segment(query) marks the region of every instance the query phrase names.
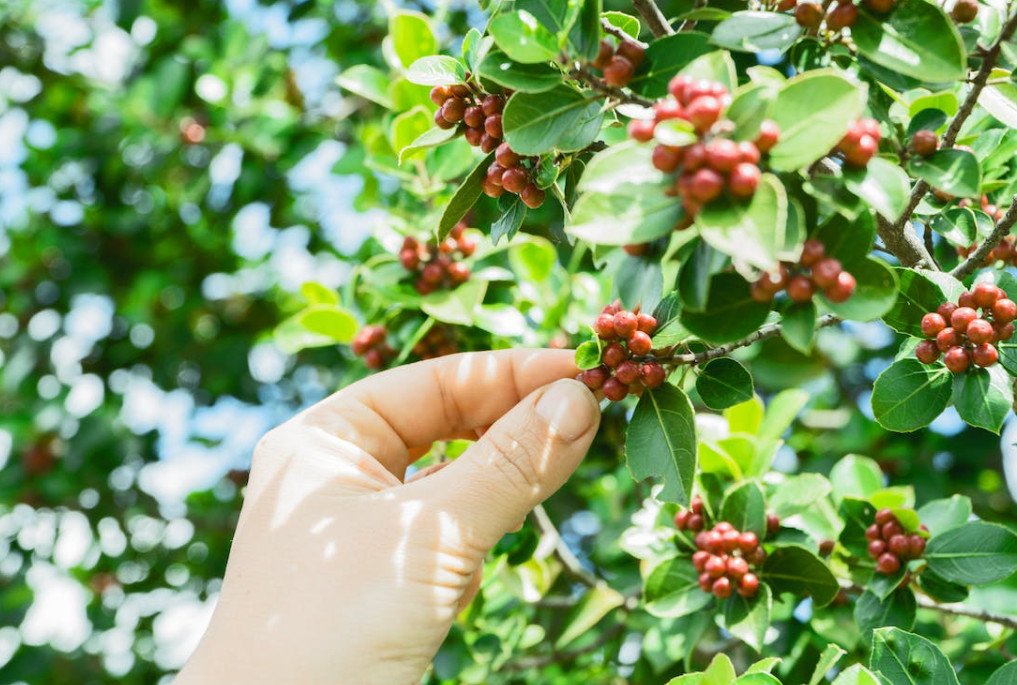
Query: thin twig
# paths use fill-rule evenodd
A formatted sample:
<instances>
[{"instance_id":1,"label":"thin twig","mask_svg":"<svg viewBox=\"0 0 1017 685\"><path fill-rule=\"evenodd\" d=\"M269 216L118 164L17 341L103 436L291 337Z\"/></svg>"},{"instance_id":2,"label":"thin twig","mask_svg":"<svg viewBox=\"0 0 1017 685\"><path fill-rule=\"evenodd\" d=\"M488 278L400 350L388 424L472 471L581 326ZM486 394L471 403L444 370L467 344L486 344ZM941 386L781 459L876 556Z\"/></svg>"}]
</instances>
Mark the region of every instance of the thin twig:
<instances>
[{"instance_id":1,"label":"thin twig","mask_svg":"<svg viewBox=\"0 0 1017 685\"><path fill-rule=\"evenodd\" d=\"M689 353L672 355L662 360L679 364L697 365L715 358L730 354L733 350L751 345L757 342L780 334L782 328L781 324L773 323L764 326L743 339L722 345L697 353ZM819 318L816 324L817 328L826 327L837 323L842 320L833 315L827 314Z\"/></svg>"},{"instance_id":2,"label":"thin twig","mask_svg":"<svg viewBox=\"0 0 1017 685\"><path fill-rule=\"evenodd\" d=\"M971 113L999 57L1003 43L1009 40L1017 30L1017 12L1004 25L996 42L985 54L979 69L975 76L971 81L971 88L950 124L941 141L941 148L952 148L961 129ZM920 178L912 190L907 206L894 226L895 231L902 232L918 204L929 190L929 184Z\"/></svg>"},{"instance_id":3,"label":"thin twig","mask_svg":"<svg viewBox=\"0 0 1017 685\"><path fill-rule=\"evenodd\" d=\"M631 36L623 30L612 24L606 19L601 19L601 25L604 32L617 38L622 41L630 42L644 48L649 46L638 39L636 36Z\"/></svg>"},{"instance_id":4,"label":"thin twig","mask_svg":"<svg viewBox=\"0 0 1017 685\"><path fill-rule=\"evenodd\" d=\"M1006 213L996 226L993 231L966 260L952 270L950 274L958 279L963 279L984 264L986 257L1010 232L1017 220L1017 195L1012 200Z\"/></svg>"},{"instance_id":5,"label":"thin twig","mask_svg":"<svg viewBox=\"0 0 1017 685\"><path fill-rule=\"evenodd\" d=\"M634 7L646 22L652 33L657 37L672 35L674 31L667 21L663 13L653 0L631 0Z\"/></svg>"},{"instance_id":6,"label":"thin twig","mask_svg":"<svg viewBox=\"0 0 1017 685\"><path fill-rule=\"evenodd\" d=\"M951 603L938 603L931 599L922 595L916 595L917 603L920 607L933 610L941 613L972 618L985 622L989 622L1013 629L1017 629L1017 618L998 614L965 606L961 604Z\"/></svg>"},{"instance_id":7,"label":"thin twig","mask_svg":"<svg viewBox=\"0 0 1017 685\"><path fill-rule=\"evenodd\" d=\"M537 505L532 512L533 521L542 534L551 538L553 542L553 549L555 557L561 562L567 573L580 582L591 588L600 586L605 583L584 567L580 561L565 543L556 527L542 505Z\"/></svg>"}]
</instances>

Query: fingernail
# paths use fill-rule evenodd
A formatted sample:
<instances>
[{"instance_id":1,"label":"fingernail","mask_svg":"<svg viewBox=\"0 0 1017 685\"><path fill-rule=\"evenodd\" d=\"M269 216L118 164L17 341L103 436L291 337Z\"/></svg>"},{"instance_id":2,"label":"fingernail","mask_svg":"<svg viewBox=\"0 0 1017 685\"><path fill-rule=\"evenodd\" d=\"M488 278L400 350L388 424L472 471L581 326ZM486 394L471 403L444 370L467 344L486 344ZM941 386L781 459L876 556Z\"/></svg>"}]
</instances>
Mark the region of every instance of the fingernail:
<instances>
[{"instance_id":1,"label":"fingernail","mask_svg":"<svg viewBox=\"0 0 1017 685\"><path fill-rule=\"evenodd\" d=\"M536 404L536 413L546 421L550 428L564 440L574 440L590 430L599 420L599 407L593 395L586 386L576 380L567 379L557 381L549 386Z\"/></svg>"}]
</instances>

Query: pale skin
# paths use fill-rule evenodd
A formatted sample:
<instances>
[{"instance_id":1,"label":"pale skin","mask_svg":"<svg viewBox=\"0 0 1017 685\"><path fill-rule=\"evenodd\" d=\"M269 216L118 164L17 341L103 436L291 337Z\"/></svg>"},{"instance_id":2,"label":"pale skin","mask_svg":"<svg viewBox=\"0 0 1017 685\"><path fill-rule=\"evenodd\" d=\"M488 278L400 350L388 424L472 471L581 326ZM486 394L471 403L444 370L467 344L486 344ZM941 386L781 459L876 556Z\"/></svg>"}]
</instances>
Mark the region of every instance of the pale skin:
<instances>
[{"instance_id":1,"label":"pale skin","mask_svg":"<svg viewBox=\"0 0 1017 685\"><path fill-rule=\"evenodd\" d=\"M599 423L599 408L592 394L574 378L573 352L565 350L508 350L456 355L386 371L349 386L270 432L255 449L251 474L220 597L208 630L175 684L272 683L386 685L418 683L458 614L478 591L484 557L503 534L519 527L528 512L562 486L585 455ZM407 469L438 439L480 436L456 461L420 472L406 480Z\"/></svg>"}]
</instances>

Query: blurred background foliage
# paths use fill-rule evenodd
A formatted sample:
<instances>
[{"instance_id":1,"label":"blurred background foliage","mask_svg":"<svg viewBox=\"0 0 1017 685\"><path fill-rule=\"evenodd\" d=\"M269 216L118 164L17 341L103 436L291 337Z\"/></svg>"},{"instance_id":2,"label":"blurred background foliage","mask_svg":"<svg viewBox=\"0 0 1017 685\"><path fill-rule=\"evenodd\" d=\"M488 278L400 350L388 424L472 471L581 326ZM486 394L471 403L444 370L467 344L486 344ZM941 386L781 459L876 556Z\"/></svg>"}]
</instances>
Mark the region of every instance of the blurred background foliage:
<instances>
[{"instance_id":1,"label":"blurred background foliage","mask_svg":"<svg viewBox=\"0 0 1017 685\"><path fill-rule=\"evenodd\" d=\"M301 306L300 285L309 279L341 289L364 259L391 244L392 223L412 221L413 211L389 170L364 166L364 144L376 140L375 105L341 91L334 78L349 65L384 65L385 5L351 0L286 2L5 0L0 6L0 683L154 683L178 670L195 642L218 592L252 446L265 430L364 371L345 350L332 345L290 355L273 340L273 328ZM1017 472L1012 423L1002 438L965 426L950 409L927 431L912 435L887 434L871 420L867 401L873 379L894 355L894 337L880 323L822 330L816 352L806 358L775 338L744 354L762 395L799 384L813 397L778 458L778 469L826 472L838 457L853 452L876 457L893 483L914 484L919 503L958 492L972 497L979 517L1013 524ZM684 619L661 621L639 612L616 611L576 640L564 659L524 654L574 622L576 610L539 599L555 587L564 596L572 591L535 528L529 524L496 549L482 596L453 630L428 677L431 682L654 683L681 671ZM621 591L640 587L638 564L618 542L640 517L647 488L633 484L619 457L625 409L614 406L582 471L547 506L569 547ZM610 286L587 275L554 316L539 315L540 288L561 290L565 264L592 270L591 262L559 242L556 277L506 295L506 303L527 312L527 330L495 335L474 328L457 332L462 348L575 342L585 321L608 298ZM1017 647L1013 638L965 618L943 625L920 612L917 632L934 636L974 683ZM405 3L435 16L444 43L453 45L484 17L475 3ZM805 628L782 637L788 675L809 673L826 638ZM1017 607L1017 579L974 594L969 604ZM554 238L562 221L552 208L531 214L524 231ZM700 666L717 649L740 650L718 636L706 637L692 658ZM484 200L474 224L486 231L494 203ZM832 610L825 624L829 636L846 626ZM965 661L972 644L992 647Z\"/></svg>"}]
</instances>

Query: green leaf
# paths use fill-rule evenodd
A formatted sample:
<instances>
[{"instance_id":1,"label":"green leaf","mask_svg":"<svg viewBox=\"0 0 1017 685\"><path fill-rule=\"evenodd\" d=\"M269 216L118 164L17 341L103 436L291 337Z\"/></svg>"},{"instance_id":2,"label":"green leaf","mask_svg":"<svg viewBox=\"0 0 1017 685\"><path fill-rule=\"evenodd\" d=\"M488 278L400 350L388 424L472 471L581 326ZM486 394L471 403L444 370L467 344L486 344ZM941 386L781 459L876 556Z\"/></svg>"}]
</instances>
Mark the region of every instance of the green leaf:
<instances>
[{"instance_id":1,"label":"green leaf","mask_svg":"<svg viewBox=\"0 0 1017 685\"><path fill-rule=\"evenodd\" d=\"M1017 128L1017 85L1010 81L1006 81L988 84L979 95L978 103L999 121L1010 128Z\"/></svg>"},{"instance_id":2,"label":"green leaf","mask_svg":"<svg viewBox=\"0 0 1017 685\"><path fill-rule=\"evenodd\" d=\"M804 303L791 303L783 313L781 321L781 334L785 341L795 349L807 354L811 350L816 330L816 320L817 314L815 304L810 300Z\"/></svg>"},{"instance_id":3,"label":"green leaf","mask_svg":"<svg viewBox=\"0 0 1017 685\"><path fill-rule=\"evenodd\" d=\"M656 142L664 145L676 147L683 147L696 142L699 137L691 123L683 119L668 119L657 123L654 129L654 138Z\"/></svg>"},{"instance_id":4,"label":"green leaf","mask_svg":"<svg viewBox=\"0 0 1017 685\"><path fill-rule=\"evenodd\" d=\"M772 606L772 596L771 589L764 583L760 583L758 592L754 597L746 598L736 594L731 596L724 604L724 623L726 628L730 633L758 651L762 650L766 633L770 625ZM732 681L717 681L718 685L722 682L726 685Z\"/></svg>"},{"instance_id":5,"label":"green leaf","mask_svg":"<svg viewBox=\"0 0 1017 685\"><path fill-rule=\"evenodd\" d=\"M861 169L847 167L843 170L846 187L853 193L866 202L877 212L891 222L895 222L904 210L909 200L910 184L907 175L899 166L882 157L877 156L871 159L866 167Z\"/></svg>"},{"instance_id":6,"label":"green leaf","mask_svg":"<svg viewBox=\"0 0 1017 685\"><path fill-rule=\"evenodd\" d=\"M410 66L419 58L436 54L438 47L437 39L434 34L428 17L422 13L402 10L392 14L389 21L389 38L393 52L404 68Z\"/></svg>"},{"instance_id":7,"label":"green leaf","mask_svg":"<svg viewBox=\"0 0 1017 685\"><path fill-rule=\"evenodd\" d=\"M698 584L698 574L687 557L675 557L664 560L653 567L646 579L643 589L643 596L646 610L652 615L662 618L675 618L697 612L712 601L713 596L703 591Z\"/></svg>"},{"instance_id":8,"label":"green leaf","mask_svg":"<svg viewBox=\"0 0 1017 685\"><path fill-rule=\"evenodd\" d=\"M1008 577L1017 571L1017 535L1003 526L975 520L934 536L929 540L925 555L930 570L947 580L961 584L981 585L998 581Z\"/></svg>"},{"instance_id":9,"label":"green leaf","mask_svg":"<svg viewBox=\"0 0 1017 685\"><path fill-rule=\"evenodd\" d=\"M514 61L524 64L549 62L555 59L559 53L556 37L531 14L525 10L497 15L488 23L488 31L500 49Z\"/></svg>"},{"instance_id":10,"label":"green leaf","mask_svg":"<svg viewBox=\"0 0 1017 685\"><path fill-rule=\"evenodd\" d=\"M338 305L340 301L338 293L335 290L315 281L307 281L302 284L300 288L301 294L308 304L315 305L319 304L326 305Z\"/></svg>"},{"instance_id":11,"label":"green leaf","mask_svg":"<svg viewBox=\"0 0 1017 685\"><path fill-rule=\"evenodd\" d=\"M843 319L859 321L870 321L880 318L893 308L898 296L898 282L894 270L883 261L873 257L868 257L863 260L842 265L855 277L857 285L854 293L844 302L836 303L831 301L824 295L820 296L825 308Z\"/></svg>"},{"instance_id":12,"label":"green leaf","mask_svg":"<svg viewBox=\"0 0 1017 685\"><path fill-rule=\"evenodd\" d=\"M953 149L940 149L928 157L913 156L908 159L907 168L909 173L928 182L932 187L958 197L978 197L981 192L981 173L977 158L971 153L965 150Z\"/></svg>"},{"instance_id":13,"label":"green leaf","mask_svg":"<svg viewBox=\"0 0 1017 685\"><path fill-rule=\"evenodd\" d=\"M503 113L503 124L505 139L514 151L521 155L539 155L553 150L570 151L583 149L597 138L603 117L598 99L586 96L566 86L560 86L542 93L516 93L508 100Z\"/></svg>"},{"instance_id":14,"label":"green leaf","mask_svg":"<svg viewBox=\"0 0 1017 685\"><path fill-rule=\"evenodd\" d=\"M709 299L703 312L683 310L681 314L681 324L694 334L705 340L717 343L722 343L737 340L753 332L764 323L769 312L769 305L755 301L749 293L749 283L736 274L730 273L720 273L711 280Z\"/></svg>"},{"instance_id":15,"label":"green leaf","mask_svg":"<svg viewBox=\"0 0 1017 685\"><path fill-rule=\"evenodd\" d=\"M961 602L968 598L969 590L967 585L952 582L945 579L926 567L917 577L917 582L923 591L938 602Z\"/></svg>"},{"instance_id":16,"label":"green leaf","mask_svg":"<svg viewBox=\"0 0 1017 685\"><path fill-rule=\"evenodd\" d=\"M1017 685L1017 661L1013 661L1002 666L994 672L985 685Z\"/></svg>"},{"instance_id":17,"label":"green leaf","mask_svg":"<svg viewBox=\"0 0 1017 685\"><path fill-rule=\"evenodd\" d=\"M520 64L512 61L503 53L499 51L493 51L484 58L479 67L479 76L511 90L529 93L541 93L552 89L562 82L561 71L547 64L540 63L532 64Z\"/></svg>"},{"instance_id":18,"label":"green leaf","mask_svg":"<svg viewBox=\"0 0 1017 685\"><path fill-rule=\"evenodd\" d=\"M675 225L682 215L681 204L663 194L664 184L659 185L625 185L612 192L585 192L574 205L570 222L565 229L567 233L594 245L620 245L648 242L672 233Z\"/></svg>"},{"instance_id":19,"label":"green leaf","mask_svg":"<svg viewBox=\"0 0 1017 685\"><path fill-rule=\"evenodd\" d=\"M978 237L976 216L972 210L968 208L954 207L934 216L931 222L932 228L954 246L968 247L977 241Z\"/></svg>"},{"instance_id":20,"label":"green leaf","mask_svg":"<svg viewBox=\"0 0 1017 685\"><path fill-rule=\"evenodd\" d=\"M720 201L707 204L696 217L695 224L704 240L716 249L729 255L739 273L750 273L754 270L771 270L777 267L779 251L785 243L784 233L787 221L788 204L786 192L782 183L772 174L764 174L754 195L749 203Z\"/></svg>"},{"instance_id":21,"label":"green leaf","mask_svg":"<svg viewBox=\"0 0 1017 685\"><path fill-rule=\"evenodd\" d=\"M637 482L652 477L663 480L663 488L657 497L663 501L687 505L692 488L696 461L696 443L694 414L691 402L684 392L670 384L664 384L658 389L645 391L639 401L627 428L625 449L629 470Z\"/></svg>"},{"instance_id":22,"label":"green leaf","mask_svg":"<svg viewBox=\"0 0 1017 685\"><path fill-rule=\"evenodd\" d=\"M874 63L898 73L931 83L955 82L966 77L966 51L957 28L937 5L921 0L901 0L888 16L873 16L863 8L851 30L852 37L861 54Z\"/></svg>"},{"instance_id":23,"label":"green leaf","mask_svg":"<svg viewBox=\"0 0 1017 685\"><path fill-rule=\"evenodd\" d=\"M574 57L579 57L592 60L597 57L602 30L600 21L601 17L601 0L578 0L581 6L578 17L569 32L569 42L572 48L568 53Z\"/></svg>"},{"instance_id":24,"label":"green leaf","mask_svg":"<svg viewBox=\"0 0 1017 685\"><path fill-rule=\"evenodd\" d=\"M792 15L772 12L756 11L741 11L735 13L715 27L711 39L714 44L730 50L748 52L758 52L764 50L786 51L798 38L802 30Z\"/></svg>"},{"instance_id":25,"label":"green leaf","mask_svg":"<svg viewBox=\"0 0 1017 685\"><path fill-rule=\"evenodd\" d=\"M917 337L923 337L920 324L923 316L927 313L936 310L940 304L948 300L953 300L965 289L959 282L945 274L938 278L930 271L902 268L896 268L899 286L897 299L892 307L882 318L887 324L898 332Z\"/></svg>"},{"instance_id":26,"label":"green leaf","mask_svg":"<svg viewBox=\"0 0 1017 685\"><path fill-rule=\"evenodd\" d=\"M910 432L926 426L942 412L950 401L951 373L942 365L926 365L913 358L897 360L881 373L874 384L871 400L873 413L878 423L886 429L898 432Z\"/></svg>"},{"instance_id":27,"label":"green leaf","mask_svg":"<svg viewBox=\"0 0 1017 685\"><path fill-rule=\"evenodd\" d=\"M930 533L934 536L967 523L972 513L972 504L970 498L959 494L955 494L948 498L939 499L928 502L917 511L918 515L922 523L926 525Z\"/></svg>"},{"instance_id":28,"label":"green leaf","mask_svg":"<svg viewBox=\"0 0 1017 685\"><path fill-rule=\"evenodd\" d=\"M366 65L356 65L344 71L336 77L336 83L347 90L389 109L393 109L393 102L389 96L388 89L391 79L388 75L376 68Z\"/></svg>"},{"instance_id":29,"label":"green leaf","mask_svg":"<svg viewBox=\"0 0 1017 685\"><path fill-rule=\"evenodd\" d=\"M480 65L493 46L494 42L493 37L484 35L476 28L471 28L464 37L462 43L462 55L469 69L473 71L477 71Z\"/></svg>"},{"instance_id":30,"label":"green leaf","mask_svg":"<svg viewBox=\"0 0 1017 685\"><path fill-rule=\"evenodd\" d=\"M501 215L492 225L490 236L493 244L497 245L500 240L503 236L510 240L514 237L522 224L527 212L527 207L518 196L513 196ZM486 167L484 169L486 173Z\"/></svg>"},{"instance_id":31,"label":"green leaf","mask_svg":"<svg viewBox=\"0 0 1017 685\"><path fill-rule=\"evenodd\" d=\"M709 44L709 36L704 33L690 31L677 33L654 40L649 46L646 51L643 65L628 86L636 92L649 98L658 98L666 95L668 83L672 77L698 57L712 51L714 47Z\"/></svg>"},{"instance_id":32,"label":"green leaf","mask_svg":"<svg viewBox=\"0 0 1017 685\"><path fill-rule=\"evenodd\" d=\"M714 410L721 410L751 399L754 393L752 377L742 364L732 358L722 357L710 361L703 366L696 381L696 390L705 405Z\"/></svg>"},{"instance_id":33,"label":"green leaf","mask_svg":"<svg viewBox=\"0 0 1017 685\"><path fill-rule=\"evenodd\" d=\"M750 665L744 672L744 674L769 673L777 666L781 663L781 658L777 657L769 657L760 660Z\"/></svg>"},{"instance_id":34,"label":"green leaf","mask_svg":"<svg viewBox=\"0 0 1017 685\"><path fill-rule=\"evenodd\" d=\"M482 193L482 183L486 176L487 169L494 159L494 153L491 153L477 164L452 196L445 208L439 221L438 240L443 241L454 227L473 206Z\"/></svg>"},{"instance_id":35,"label":"green leaf","mask_svg":"<svg viewBox=\"0 0 1017 685\"><path fill-rule=\"evenodd\" d=\"M720 520L729 522L739 531L753 531L761 540L766 532L766 502L761 488L756 482L749 480L732 486L725 494L720 511Z\"/></svg>"},{"instance_id":36,"label":"green leaf","mask_svg":"<svg viewBox=\"0 0 1017 685\"><path fill-rule=\"evenodd\" d=\"M734 91L738 87L736 67L729 53L720 49L700 56L681 69L680 73L693 79L711 81L721 83L730 91Z\"/></svg>"},{"instance_id":37,"label":"green leaf","mask_svg":"<svg viewBox=\"0 0 1017 685\"><path fill-rule=\"evenodd\" d=\"M723 654L716 654L703 674L703 678L698 685L727 685L735 679L736 674L733 666L729 658Z\"/></svg>"},{"instance_id":38,"label":"green leaf","mask_svg":"<svg viewBox=\"0 0 1017 685\"><path fill-rule=\"evenodd\" d=\"M952 400L961 418L970 425L984 428L999 435L1002 424L1013 404L1013 390L1010 377L1000 365L995 364L987 368L975 367L954 377Z\"/></svg>"},{"instance_id":39,"label":"green leaf","mask_svg":"<svg viewBox=\"0 0 1017 685\"><path fill-rule=\"evenodd\" d=\"M829 479L833 486L833 493L839 498L850 497L865 498L883 487L883 474L878 464L870 458L864 456L849 454L838 461L831 470Z\"/></svg>"},{"instance_id":40,"label":"green leaf","mask_svg":"<svg viewBox=\"0 0 1017 685\"><path fill-rule=\"evenodd\" d=\"M832 490L832 486L829 480L819 474L809 473L803 473L788 477L775 488L768 501L769 509L781 518L785 518L800 513L814 505L816 501L825 498Z\"/></svg>"},{"instance_id":41,"label":"green leaf","mask_svg":"<svg viewBox=\"0 0 1017 685\"><path fill-rule=\"evenodd\" d=\"M865 87L828 70L814 70L788 80L778 93L770 115L780 128L780 140L770 152L770 167L779 171L790 171L808 166L832 150L847 131L850 124L861 115L865 104Z\"/></svg>"},{"instance_id":42,"label":"green leaf","mask_svg":"<svg viewBox=\"0 0 1017 685\"><path fill-rule=\"evenodd\" d=\"M594 587L584 594L577 605L571 609L565 620L565 627L555 644L555 649L561 649L585 634L604 618L607 614L624 603L624 598L619 592L602 583Z\"/></svg>"},{"instance_id":43,"label":"green leaf","mask_svg":"<svg viewBox=\"0 0 1017 685\"><path fill-rule=\"evenodd\" d=\"M878 679L870 671L860 664L854 664L837 676L831 685L881 685Z\"/></svg>"},{"instance_id":44,"label":"green leaf","mask_svg":"<svg viewBox=\"0 0 1017 685\"><path fill-rule=\"evenodd\" d=\"M413 153L438 146L455 138L459 132L457 129L443 129L435 127L426 130L409 144L399 150L399 164L414 155Z\"/></svg>"},{"instance_id":45,"label":"green leaf","mask_svg":"<svg viewBox=\"0 0 1017 685\"><path fill-rule=\"evenodd\" d=\"M840 588L836 578L824 562L806 548L796 545L776 548L765 561L761 577L772 589L776 596L788 592L798 596L811 596L816 607L827 606L836 596Z\"/></svg>"},{"instance_id":46,"label":"green leaf","mask_svg":"<svg viewBox=\"0 0 1017 685\"><path fill-rule=\"evenodd\" d=\"M859 627L863 632L889 626L910 630L915 622L917 605L914 592L905 586L897 589L884 599L881 599L870 591L865 591L857 600L854 611L854 618Z\"/></svg>"},{"instance_id":47,"label":"green leaf","mask_svg":"<svg viewBox=\"0 0 1017 685\"><path fill-rule=\"evenodd\" d=\"M434 55L419 58L412 63L406 73L406 79L415 84L430 86L459 84L465 81L465 69L460 61L452 57L443 55Z\"/></svg>"},{"instance_id":48,"label":"green leaf","mask_svg":"<svg viewBox=\"0 0 1017 685\"><path fill-rule=\"evenodd\" d=\"M907 566L902 564L901 568L896 572L890 575L879 573L874 573L867 584L867 589L873 593L879 600L884 600L900 587L904 581L908 571Z\"/></svg>"},{"instance_id":49,"label":"green leaf","mask_svg":"<svg viewBox=\"0 0 1017 685\"><path fill-rule=\"evenodd\" d=\"M535 236L527 236L528 240L516 242L509 251L509 260L513 270L520 278L535 282L541 282L548 278L552 272L557 261L557 253L553 245L545 239Z\"/></svg>"},{"instance_id":50,"label":"green leaf","mask_svg":"<svg viewBox=\"0 0 1017 685\"><path fill-rule=\"evenodd\" d=\"M821 654L808 685L820 685L825 679L827 673L837 664L840 659L846 652L839 646L835 644L828 644Z\"/></svg>"},{"instance_id":51,"label":"green leaf","mask_svg":"<svg viewBox=\"0 0 1017 685\"><path fill-rule=\"evenodd\" d=\"M347 343L352 340L358 328L357 320L351 312L337 305L318 304L310 306L296 316L297 321L309 332L329 337L335 342L342 343Z\"/></svg>"},{"instance_id":52,"label":"green leaf","mask_svg":"<svg viewBox=\"0 0 1017 685\"><path fill-rule=\"evenodd\" d=\"M617 11L606 11L601 14L603 19L613 26L623 31L634 39L638 39L640 31L640 22L637 18L623 12Z\"/></svg>"},{"instance_id":53,"label":"green leaf","mask_svg":"<svg viewBox=\"0 0 1017 685\"><path fill-rule=\"evenodd\" d=\"M476 279L472 279L452 290L443 290L424 296L421 300L420 309L435 319L445 323L460 325L472 325L475 318L475 309L482 301L487 288L487 282Z\"/></svg>"},{"instance_id":54,"label":"green leaf","mask_svg":"<svg viewBox=\"0 0 1017 685\"><path fill-rule=\"evenodd\" d=\"M400 161L413 155L414 150L406 151L406 149L416 144L421 137L432 132L433 122L431 117L423 106L417 106L400 114L393 119L390 128L390 143L393 149L400 152ZM437 129L442 134L447 132L441 129ZM440 142L445 142L450 138L446 137Z\"/></svg>"},{"instance_id":55,"label":"green leaf","mask_svg":"<svg viewBox=\"0 0 1017 685\"><path fill-rule=\"evenodd\" d=\"M601 365L601 348L598 340L590 340L582 343L576 348L575 355L575 363L577 368L584 370L595 368Z\"/></svg>"},{"instance_id":56,"label":"green leaf","mask_svg":"<svg viewBox=\"0 0 1017 685\"><path fill-rule=\"evenodd\" d=\"M872 650L870 658L870 668L880 676L881 680L890 685L959 685L955 671L947 658L934 643L920 636L892 627L876 629L873 633Z\"/></svg>"}]
</instances>

